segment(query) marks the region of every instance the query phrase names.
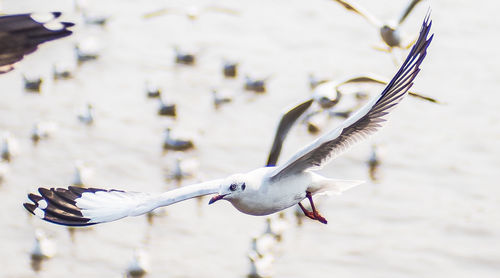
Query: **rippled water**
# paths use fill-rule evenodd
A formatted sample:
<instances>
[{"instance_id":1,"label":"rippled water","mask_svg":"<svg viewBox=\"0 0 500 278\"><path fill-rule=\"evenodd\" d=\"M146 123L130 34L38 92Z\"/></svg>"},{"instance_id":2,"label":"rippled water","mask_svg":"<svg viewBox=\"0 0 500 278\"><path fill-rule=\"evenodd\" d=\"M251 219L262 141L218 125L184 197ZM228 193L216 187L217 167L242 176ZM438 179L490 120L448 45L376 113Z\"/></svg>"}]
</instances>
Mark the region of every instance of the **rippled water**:
<instances>
[{"instance_id":1,"label":"rippled water","mask_svg":"<svg viewBox=\"0 0 500 278\"><path fill-rule=\"evenodd\" d=\"M38 185L63 186L71 183L75 159L84 161L92 173L88 183L108 188L157 192L173 187L163 180L176 155L161 153L162 131L169 125L178 133L193 137L198 148L184 156L199 159L198 171L192 182L248 171L264 164L281 111L309 96L307 77L309 73L332 78L366 72L392 76L395 70L391 58L370 48L378 42L378 33L361 18L342 9L338 4L326 0L222 1L88 1L89 11L112 16L105 29L85 26L69 1L3 1L4 13L59 10L65 12L64 19L77 22L74 35L61 41L49 43L20 63L15 71L1 76L0 132L9 132L19 145L0 190L0 239L1 277L121 277L135 249L142 246L150 255L152 268L148 277L243 277L249 268L246 253L250 246L250 238L264 229L264 218L242 215L224 201L208 207L207 200L191 200L167 208L167 216L155 219L151 227L143 216L75 231L73 242L66 228L46 223L29 216L21 205ZM460 1L434 1L432 9L434 40L413 89L442 100L446 105L435 105L408 98L396 110L385 128L371 139L358 145L323 169L321 173L332 177L369 180L366 162L371 144L378 143L382 161L380 184L366 183L339 196L321 200L321 212L329 221L328 226L306 220L301 228L291 225L274 263L274 277L497 277L500 270L500 191L498 184L500 126L498 113L499 59L496 54L499 21L488 15L500 5L492 1L481 5ZM100 44L101 58L77 68L73 81L51 81L51 69L55 62L73 62L73 44L91 38ZM164 6L216 5L238 10L241 15L205 14L193 23L183 16L171 15L143 21L142 14ZM239 61L241 76L270 77L268 94L257 96L242 91L242 78L225 81L220 73L223 59ZM58 255L44 263L38 275L30 267L30 254L35 228L42 228L52 237L58 247ZM144 86L146 79L157 83L164 89L164 97L178 104L178 120L163 119L156 116L157 102L145 97ZM361 5L383 19L399 14L406 1L360 1ZM54 122L58 128L49 138L34 146L29 138L32 126L37 120ZM293 130L284 148L283 159L314 138L301 127ZM195 67L174 66L173 46L198 51L199 59ZM210 89L215 87L234 92L236 100L216 112L211 105ZM21 74L44 76L42 95L23 92ZM426 9L425 4L418 7L402 28L409 34L417 33ZM95 106L95 126L85 126L77 121L76 114L89 102ZM287 212L290 223L294 222L292 209Z\"/></svg>"}]
</instances>

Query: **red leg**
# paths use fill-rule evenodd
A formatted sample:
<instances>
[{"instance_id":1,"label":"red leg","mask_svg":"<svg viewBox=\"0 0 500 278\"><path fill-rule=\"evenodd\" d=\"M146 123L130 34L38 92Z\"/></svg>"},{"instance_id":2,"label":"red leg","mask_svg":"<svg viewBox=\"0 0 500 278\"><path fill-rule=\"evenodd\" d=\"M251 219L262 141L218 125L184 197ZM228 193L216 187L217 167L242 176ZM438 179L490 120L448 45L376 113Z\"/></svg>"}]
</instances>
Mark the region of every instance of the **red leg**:
<instances>
[{"instance_id":1,"label":"red leg","mask_svg":"<svg viewBox=\"0 0 500 278\"><path fill-rule=\"evenodd\" d=\"M299 202L299 204L298 202L300 208L301 208L305 215L306 216L314 220L316 220L316 219L313 213L309 211Z\"/></svg>"},{"instance_id":2,"label":"red leg","mask_svg":"<svg viewBox=\"0 0 500 278\"><path fill-rule=\"evenodd\" d=\"M310 192L306 191L306 196L308 199L311 205L312 211L312 215L313 213L314 218L311 218L317 220L322 223L325 224L327 224L327 220L318 213L320 212L317 211L313 202L312 195Z\"/></svg>"}]
</instances>

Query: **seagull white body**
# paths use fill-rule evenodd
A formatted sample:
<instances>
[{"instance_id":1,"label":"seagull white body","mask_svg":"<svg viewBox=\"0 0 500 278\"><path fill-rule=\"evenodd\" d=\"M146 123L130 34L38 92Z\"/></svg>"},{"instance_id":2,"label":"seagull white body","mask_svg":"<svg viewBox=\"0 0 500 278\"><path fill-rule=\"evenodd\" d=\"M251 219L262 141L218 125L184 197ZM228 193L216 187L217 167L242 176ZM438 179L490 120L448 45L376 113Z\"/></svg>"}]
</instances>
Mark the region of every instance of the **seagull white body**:
<instances>
[{"instance_id":1,"label":"seagull white body","mask_svg":"<svg viewBox=\"0 0 500 278\"><path fill-rule=\"evenodd\" d=\"M225 182L230 184L244 181L246 186L245 190L245 198L233 198L230 196L225 197L226 200L230 201L235 208L244 213L258 216L271 214L288 208L297 204L306 197L306 191L315 194L328 191L339 193L349 188L362 183L362 181L349 181L328 179L318 174L308 171L281 179L277 181L272 181L271 176L277 167L263 167L244 174L237 174L228 178ZM225 194L224 191L218 193Z\"/></svg>"},{"instance_id":2,"label":"seagull white body","mask_svg":"<svg viewBox=\"0 0 500 278\"><path fill-rule=\"evenodd\" d=\"M418 72L419 67L426 55L426 50L432 39L432 35L428 38L431 24L428 16L424 22L419 38L399 70L384 90L336 128L328 132L300 150L286 162L276 167L264 167L240 174L234 174L229 177L183 187L158 194L89 188L38 188L40 195L29 194L28 198L34 203L24 203L25 208L46 221L69 226L82 226L118 220L124 217L142 215L156 208L169 205L192 198L210 194L217 194L208 202L211 204L219 200L227 200L240 212L257 216L271 214L299 204L308 217L326 223L325 219L315 210L312 200L313 195L329 192L340 193L362 182L350 181L330 179L313 172L344 152L353 144L360 141L380 128L390 110L405 96ZM309 199L313 212L306 211L300 203L305 198Z\"/></svg>"}]
</instances>

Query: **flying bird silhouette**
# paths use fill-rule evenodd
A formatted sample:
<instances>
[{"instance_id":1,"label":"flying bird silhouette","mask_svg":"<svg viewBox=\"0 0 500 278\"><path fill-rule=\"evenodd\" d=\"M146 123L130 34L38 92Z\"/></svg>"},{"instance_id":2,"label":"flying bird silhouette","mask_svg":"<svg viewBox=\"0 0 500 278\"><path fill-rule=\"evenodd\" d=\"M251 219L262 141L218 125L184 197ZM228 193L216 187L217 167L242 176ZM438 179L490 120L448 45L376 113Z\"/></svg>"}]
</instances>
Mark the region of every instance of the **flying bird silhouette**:
<instances>
[{"instance_id":1,"label":"flying bird silhouette","mask_svg":"<svg viewBox=\"0 0 500 278\"><path fill-rule=\"evenodd\" d=\"M343 6L348 10L356 13L365 18L368 22L374 26L379 29L380 35L383 41L387 45L388 49L383 49L377 48L377 49L390 52L394 47L408 49L413 44L413 40L405 45L400 33L399 28L404 21L411 12L415 7L421 0L411 0L405 8L399 18L394 22L383 22L379 20L374 16L353 1L338 0L334 0Z\"/></svg>"}]
</instances>

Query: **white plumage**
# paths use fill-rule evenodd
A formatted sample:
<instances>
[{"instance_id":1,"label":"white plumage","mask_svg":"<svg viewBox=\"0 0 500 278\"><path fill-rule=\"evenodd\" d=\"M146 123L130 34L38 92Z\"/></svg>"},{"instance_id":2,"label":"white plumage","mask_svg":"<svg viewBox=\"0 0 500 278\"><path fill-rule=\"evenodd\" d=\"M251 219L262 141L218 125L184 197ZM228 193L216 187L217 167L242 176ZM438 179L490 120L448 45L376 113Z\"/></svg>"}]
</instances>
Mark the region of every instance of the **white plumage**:
<instances>
[{"instance_id":1,"label":"white plumage","mask_svg":"<svg viewBox=\"0 0 500 278\"><path fill-rule=\"evenodd\" d=\"M306 216L326 224L326 219L319 214L314 205L312 196L330 191L338 194L362 182L358 181L349 181L326 178L312 171L322 167L332 159L343 153L352 145L378 130L386 120L386 116L406 94L419 71L419 67L426 55L426 50L432 39L432 35L428 38L431 22L427 16L423 24L420 36L402 66L383 91L346 120L338 127L328 132L300 150L285 163L276 167L263 167L244 173L232 175L226 178L183 187L158 194L89 188L39 188L40 195L31 194L27 195L33 203L26 203L25 208L47 221L65 225L88 225L116 220L124 217L144 214L156 208L169 205L195 197L218 193L208 202L211 204L219 200L227 200L241 212L252 215L268 215L298 204ZM310 203L312 212L305 209L300 202L307 198ZM46 200L47 206L42 208L42 200Z\"/></svg>"}]
</instances>

